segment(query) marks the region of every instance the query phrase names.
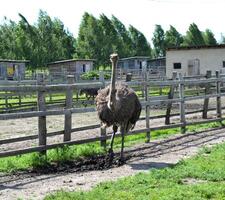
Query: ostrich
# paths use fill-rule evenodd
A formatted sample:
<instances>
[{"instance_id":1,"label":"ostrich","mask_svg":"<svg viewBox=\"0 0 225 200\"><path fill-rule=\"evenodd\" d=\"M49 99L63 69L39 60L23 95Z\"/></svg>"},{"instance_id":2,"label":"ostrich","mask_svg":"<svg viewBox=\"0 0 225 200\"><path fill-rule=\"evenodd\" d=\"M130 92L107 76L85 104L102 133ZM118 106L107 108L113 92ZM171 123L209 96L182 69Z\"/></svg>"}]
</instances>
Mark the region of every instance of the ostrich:
<instances>
[{"instance_id":1,"label":"ostrich","mask_svg":"<svg viewBox=\"0 0 225 200\"><path fill-rule=\"evenodd\" d=\"M111 137L109 152L112 159L113 155L113 143L115 134L120 126L121 136L122 136L121 147L120 160L123 161L124 157L123 153L124 145L124 136L128 131L133 129L136 123L139 118L141 111L141 105L137 96L133 90L123 83L115 83L116 76L115 71L117 66L118 56L117 54L113 54L109 57L112 63L112 67L111 84L103 89L98 91L98 95L96 97L96 105L99 118L104 126L107 127L113 126L113 133Z\"/></svg>"},{"instance_id":2,"label":"ostrich","mask_svg":"<svg viewBox=\"0 0 225 200\"><path fill-rule=\"evenodd\" d=\"M87 99L90 100L91 97L94 101L95 96L97 96L99 88L85 88L80 90L80 95L85 94Z\"/></svg>"}]
</instances>

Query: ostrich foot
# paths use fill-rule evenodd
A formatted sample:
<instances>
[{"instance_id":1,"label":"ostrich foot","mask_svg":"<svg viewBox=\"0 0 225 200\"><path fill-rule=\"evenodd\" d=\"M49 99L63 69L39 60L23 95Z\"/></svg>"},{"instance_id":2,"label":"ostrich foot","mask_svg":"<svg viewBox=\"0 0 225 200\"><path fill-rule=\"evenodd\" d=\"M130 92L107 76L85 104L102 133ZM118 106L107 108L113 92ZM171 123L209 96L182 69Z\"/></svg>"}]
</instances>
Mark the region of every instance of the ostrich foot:
<instances>
[{"instance_id":1,"label":"ostrich foot","mask_svg":"<svg viewBox=\"0 0 225 200\"><path fill-rule=\"evenodd\" d=\"M114 153L112 148L111 147L108 151L109 156L112 160L113 159L115 154Z\"/></svg>"},{"instance_id":2,"label":"ostrich foot","mask_svg":"<svg viewBox=\"0 0 225 200\"><path fill-rule=\"evenodd\" d=\"M124 157L120 157L117 164L119 165L117 166L120 166L124 164L125 162L125 158Z\"/></svg>"}]
</instances>

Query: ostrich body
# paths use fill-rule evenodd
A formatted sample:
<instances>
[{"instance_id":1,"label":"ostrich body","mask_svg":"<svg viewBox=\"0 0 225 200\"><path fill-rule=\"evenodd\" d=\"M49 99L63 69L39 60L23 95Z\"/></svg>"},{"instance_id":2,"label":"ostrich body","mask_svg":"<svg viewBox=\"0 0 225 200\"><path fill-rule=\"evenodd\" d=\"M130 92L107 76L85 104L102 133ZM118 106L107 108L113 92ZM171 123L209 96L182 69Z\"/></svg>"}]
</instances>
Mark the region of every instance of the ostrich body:
<instances>
[{"instance_id":1,"label":"ostrich body","mask_svg":"<svg viewBox=\"0 0 225 200\"><path fill-rule=\"evenodd\" d=\"M94 101L95 96L96 97L97 96L99 88L85 88L80 90L80 95L85 94L87 99L90 100L91 97Z\"/></svg>"},{"instance_id":2,"label":"ostrich body","mask_svg":"<svg viewBox=\"0 0 225 200\"><path fill-rule=\"evenodd\" d=\"M113 143L115 134L120 126L122 139L121 150L121 160L123 160L124 138L125 133L134 128L136 123L139 118L141 111L141 105L137 96L133 90L123 83L115 83L115 71L118 59L118 54L112 54L110 58L112 65L112 71L111 84L105 88L101 90L99 90L96 99L96 105L99 118L103 124L107 127L113 126L113 133L111 139L109 151L112 157L113 153Z\"/></svg>"}]
</instances>

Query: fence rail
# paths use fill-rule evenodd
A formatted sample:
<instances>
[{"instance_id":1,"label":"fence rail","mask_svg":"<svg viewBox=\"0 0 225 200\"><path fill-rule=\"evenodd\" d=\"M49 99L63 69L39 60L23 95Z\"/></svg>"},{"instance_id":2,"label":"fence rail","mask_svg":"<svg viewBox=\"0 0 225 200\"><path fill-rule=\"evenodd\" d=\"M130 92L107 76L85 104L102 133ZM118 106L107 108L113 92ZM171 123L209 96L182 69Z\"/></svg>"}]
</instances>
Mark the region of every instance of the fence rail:
<instances>
[{"instance_id":1,"label":"fence rail","mask_svg":"<svg viewBox=\"0 0 225 200\"><path fill-rule=\"evenodd\" d=\"M149 80L147 74L144 77L141 81L131 81L126 83L132 87L141 87L143 90L143 98L141 98L141 103L145 112L145 117L141 117L140 121L144 119L147 127L140 129L129 132L127 135L132 135L146 132L147 141L150 141L151 137L151 131L180 127L182 134L186 132L186 126L212 122L220 122L225 119L222 115L222 111L224 108L221 103L221 97L225 96L225 93L222 92L222 86L225 81L224 75L217 72L214 77L190 77L186 78L174 73L172 79L160 81L154 80ZM99 128L100 128L100 124L95 124L77 128L72 128L72 114L77 114L87 112L95 112L95 107L74 108L73 95L74 90L78 90L84 88L100 88L110 83L105 81L104 78L100 81L85 83L73 83L73 79L69 79L68 84L46 85L43 79L43 76L39 76L39 81L35 84L28 85L4 86L0 86L0 94L13 92L16 95L20 95L24 92L32 92L37 94L37 110L35 111L0 114L0 120L8 120L33 117L38 117L38 133L33 135L4 139L0 140L0 145L12 144L17 142L38 139L38 146L26 148L0 152L0 157L4 157L9 156L32 152L45 152L46 150L67 145L82 144L96 141L100 141L102 146L106 146L106 141L110 136L106 135L106 131L102 128L99 132L99 137L96 137L79 140L72 140L71 135L76 132ZM46 95L49 93L60 92L64 92L66 96L63 109L57 109L49 110L46 101ZM46 116L53 116L55 115L64 115L64 130L52 132L48 133L46 127ZM189 101L198 100L199 98L205 101L202 109L197 111L187 112L185 108L186 102ZM155 105L164 105L166 111L166 115L154 116L150 116L151 106ZM169 85L168 95L151 96L151 90L156 87L168 87ZM55 135L64 135L64 138L62 142L55 144L47 144L47 137L57 136ZM187 121L186 117L190 114L197 113L203 113L203 120L192 122ZM165 125L155 127L151 127L150 120L158 118L165 118ZM207 119L207 113L211 110L216 111L215 119ZM170 117L179 116L180 122L176 124L170 124ZM171 114L172 106L174 104L179 104L179 112L175 114ZM209 109L208 102L209 98L215 98L216 105L212 108ZM186 91L201 91L201 95L192 94L187 96L185 94ZM200 85L201 89L198 88L194 90L192 87L198 87ZM121 135L117 132L117 136Z\"/></svg>"}]
</instances>

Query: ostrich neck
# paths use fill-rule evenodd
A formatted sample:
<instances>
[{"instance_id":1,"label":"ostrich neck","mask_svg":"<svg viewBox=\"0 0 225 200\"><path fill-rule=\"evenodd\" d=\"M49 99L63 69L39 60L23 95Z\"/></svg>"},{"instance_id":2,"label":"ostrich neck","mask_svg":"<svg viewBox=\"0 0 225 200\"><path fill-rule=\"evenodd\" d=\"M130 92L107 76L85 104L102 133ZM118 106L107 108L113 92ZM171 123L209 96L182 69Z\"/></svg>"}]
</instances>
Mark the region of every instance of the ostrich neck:
<instances>
[{"instance_id":1,"label":"ostrich neck","mask_svg":"<svg viewBox=\"0 0 225 200\"><path fill-rule=\"evenodd\" d=\"M116 75L116 62L114 63L113 61L112 66L112 73L111 78L110 93L109 103L109 107L112 111L115 107L116 95L116 93L115 95L116 91L115 89Z\"/></svg>"}]
</instances>

